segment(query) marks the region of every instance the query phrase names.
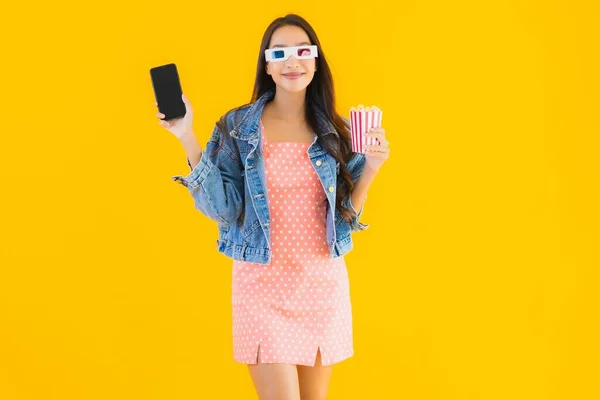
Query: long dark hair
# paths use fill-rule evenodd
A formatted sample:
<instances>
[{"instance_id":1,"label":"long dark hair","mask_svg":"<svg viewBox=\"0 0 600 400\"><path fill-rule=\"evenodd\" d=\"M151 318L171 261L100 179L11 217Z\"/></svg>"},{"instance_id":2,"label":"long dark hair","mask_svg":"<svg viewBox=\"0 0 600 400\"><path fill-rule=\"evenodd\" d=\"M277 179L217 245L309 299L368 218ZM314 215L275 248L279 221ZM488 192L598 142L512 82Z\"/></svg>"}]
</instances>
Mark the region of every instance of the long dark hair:
<instances>
[{"instance_id":1,"label":"long dark hair","mask_svg":"<svg viewBox=\"0 0 600 400\"><path fill-rule=\"evenodd\" d=\"M252 97L249 103L235 108L223 115L217 124L222 135L230 134L225 122L227 115L255 102L259 98L270 90L274 90L276 86L271 76L267 74L265 69L266 65L265 52L269 45L272 35L278 28L289 25L294 25L303 29L307 34L312 45L317 45L319 54L316 60L316 70L313 78L306 91L305 109L307 122L317 134L319 143L340 165L339 175L342 179L338 181L336 200L336 207L347 222L357 214L350 208L344 207L342 202L350 197L351 191L354 185L346 166L352 155L351 146L351 137L349 125L335 110L335 96L334 85L331 71L326 60L325 53L313 28L305 19L295 14L289 14L284 17L277 18L269 25L264 34L261 42ZM334 125L338 135L325 134L319 133L316 112L317 108ZM221 140L222 145L226 140Z\"/></svg>"}]
</instances>

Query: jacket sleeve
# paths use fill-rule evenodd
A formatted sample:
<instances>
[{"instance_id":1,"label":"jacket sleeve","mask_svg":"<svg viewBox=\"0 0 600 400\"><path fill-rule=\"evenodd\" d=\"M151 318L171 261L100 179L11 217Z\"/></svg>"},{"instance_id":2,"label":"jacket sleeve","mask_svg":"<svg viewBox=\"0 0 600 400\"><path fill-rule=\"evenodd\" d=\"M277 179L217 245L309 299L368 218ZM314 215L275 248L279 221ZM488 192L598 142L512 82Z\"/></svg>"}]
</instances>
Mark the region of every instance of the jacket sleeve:
<instances>
[{"instance_id":1,"label":"jacket sleeve","mask_svg":"<svg viewBox=\"0 0 600 400\"><path fill-rule=\"evenodd\" d=\"M191 170L187 176L177 175L170 178L174 181L180 183L188 189L194 200L195 208L213 220L224 226L234 224L241 214L244 206L244 193L242 167L239 154L232 143L233 139L228 135L222 148L215 153L224 138L216 125L198 164L192 169L188 158L187 163Z\"/></svg>"}]
</instances>

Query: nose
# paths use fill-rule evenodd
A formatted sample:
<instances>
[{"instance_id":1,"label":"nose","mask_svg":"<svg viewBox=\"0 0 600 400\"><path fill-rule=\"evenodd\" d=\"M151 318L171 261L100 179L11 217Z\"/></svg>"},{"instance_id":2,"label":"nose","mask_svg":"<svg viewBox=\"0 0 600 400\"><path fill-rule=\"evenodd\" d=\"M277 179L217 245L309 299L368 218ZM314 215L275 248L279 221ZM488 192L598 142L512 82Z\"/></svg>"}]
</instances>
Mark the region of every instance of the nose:
<instances>
[{"instance_id":1,"label":"nose","mask_svg":"<svg viewBox=\"0 0 600 400\"><path fill-rule=\"evenodd\" d=\"M287 68L298 68L299 64L299 60L297 60L294 56L290 55L284 62L284 66Z\"/></svg>"}]
</instances>

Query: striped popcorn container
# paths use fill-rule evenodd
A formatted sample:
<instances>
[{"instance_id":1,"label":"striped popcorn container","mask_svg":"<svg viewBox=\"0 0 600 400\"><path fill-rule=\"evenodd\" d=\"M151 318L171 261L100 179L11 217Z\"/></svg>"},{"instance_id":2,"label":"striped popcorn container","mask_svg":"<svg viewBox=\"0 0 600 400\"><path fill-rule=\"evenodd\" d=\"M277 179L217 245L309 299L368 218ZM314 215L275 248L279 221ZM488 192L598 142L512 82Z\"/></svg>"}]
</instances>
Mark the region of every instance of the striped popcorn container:
<instances>
[{"instance_id":1,"label":"striped popcorn container","mask_svg":"<svg viewBox=\"0 0 600 400\"><path fill-rule=\"evenodd\" d=\"M361 104L356 107L351 107L350 112L351 135L352 141L352 151L358 153L365 153L365 145L370 145L379 144L379 142L376 138L365 137L367 132L374 127L381 127L382 119L382 112L378 107L374 106L365 107Z\"/></svg>"}]
</instances>

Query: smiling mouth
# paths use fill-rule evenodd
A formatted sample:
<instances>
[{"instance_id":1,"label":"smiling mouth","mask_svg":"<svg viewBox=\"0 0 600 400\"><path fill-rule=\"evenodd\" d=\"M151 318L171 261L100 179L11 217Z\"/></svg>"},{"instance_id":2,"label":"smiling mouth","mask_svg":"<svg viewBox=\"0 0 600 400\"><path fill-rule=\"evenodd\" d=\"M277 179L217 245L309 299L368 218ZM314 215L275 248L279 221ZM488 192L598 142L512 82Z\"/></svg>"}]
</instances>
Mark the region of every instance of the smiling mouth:
<instances>
[{"instance_id":1,"label":"smiling mouth","mask_svg":"<svg viewBox=\"0 0 600 400\"><path fill-rule=\"evenodd\" d=\"M289 78L298 78L304 75L304 73L289 73L287 74L283 74L284 77Z\"/></svg>"}]
</instances>

